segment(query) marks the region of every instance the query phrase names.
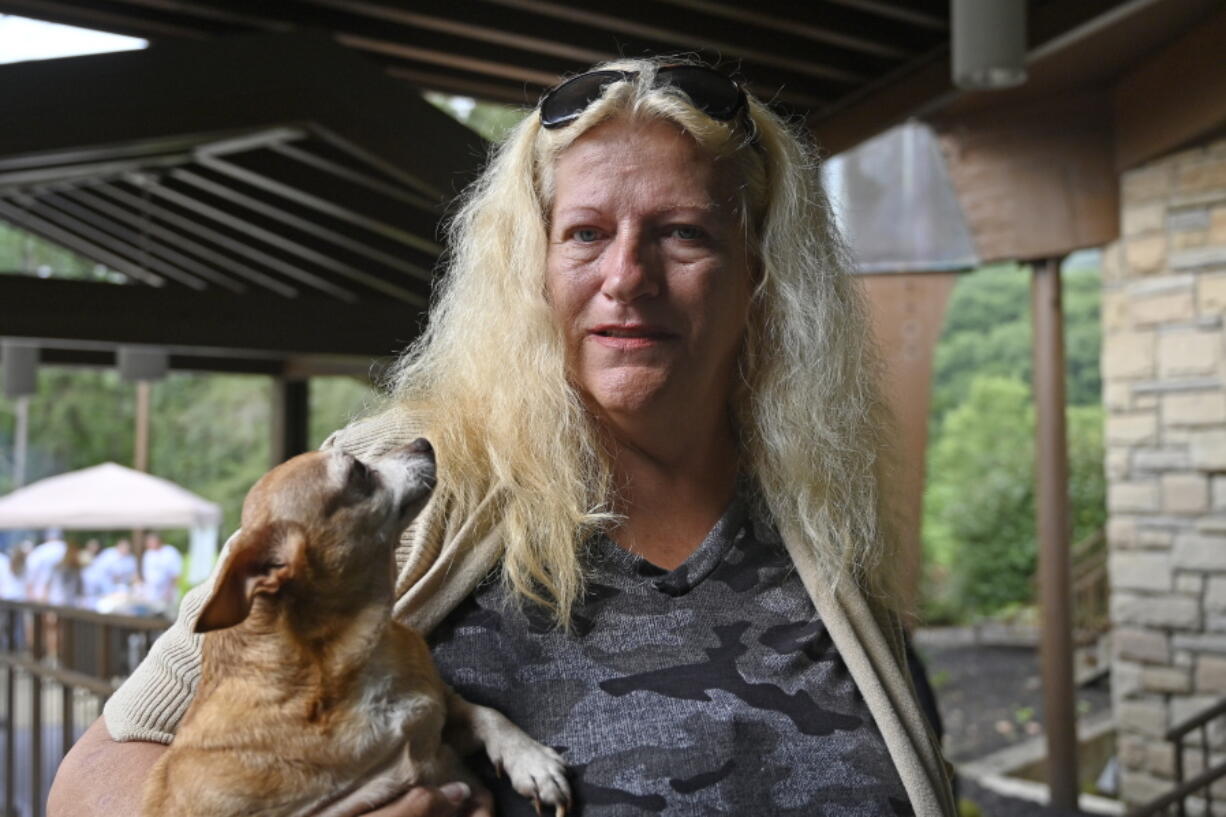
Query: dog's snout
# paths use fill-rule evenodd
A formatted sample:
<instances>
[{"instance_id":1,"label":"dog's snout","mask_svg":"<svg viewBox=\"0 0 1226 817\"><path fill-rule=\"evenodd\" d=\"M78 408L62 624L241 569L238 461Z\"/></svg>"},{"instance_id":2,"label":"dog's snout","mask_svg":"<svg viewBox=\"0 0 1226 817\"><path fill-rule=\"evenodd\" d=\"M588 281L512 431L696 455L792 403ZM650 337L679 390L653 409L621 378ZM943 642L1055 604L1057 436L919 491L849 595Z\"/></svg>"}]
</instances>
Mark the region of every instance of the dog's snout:
<instances>
[{"instance_id":1,"label":"dog's snout","mask_svg":"<svg viewBox=\"0 0 1226 817\"><path fill-rule=\"evenodd\" d=\"M430 442L424 437L420 437L408 444L407 449L410 453L429 455L432 459L434 455L433 447Z\"/></svg>"}]
</instances>

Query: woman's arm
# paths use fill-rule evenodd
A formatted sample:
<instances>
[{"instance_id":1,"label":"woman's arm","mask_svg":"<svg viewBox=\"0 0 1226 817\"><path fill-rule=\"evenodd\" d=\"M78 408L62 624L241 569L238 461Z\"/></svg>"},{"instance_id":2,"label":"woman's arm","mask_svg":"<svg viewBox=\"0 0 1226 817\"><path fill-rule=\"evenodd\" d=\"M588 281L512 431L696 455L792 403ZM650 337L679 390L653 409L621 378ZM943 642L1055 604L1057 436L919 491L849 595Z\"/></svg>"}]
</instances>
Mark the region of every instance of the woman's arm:
<instances>
[{"instance_id":1,"label":"woman's arm","mask_svg":"<svg viewBox=\"0 0 1226 817\"><path fill-rule=\"evenodd\" d=\"M103 720L100 716L73 746L61 763L52 784L47 804L47 817L136 817L139 813L143 783L151 768L167 749L164 744L142 741L118 742L111 739Z\"/></svg>"},{"instance_id":2,"label":"woman's arm","mask_svg":"<svg viewBox=\"0 0 1226 817\"><path fill-rule=\"evenodd\" d=\"M111 739L102 718L98 718L74 745L62 762L53 781L47 803L47 817L138 817L144 781L155 763L168 748L162 744L143 741L117 742ZM392 804L370 813L369 817L453 817L462 813L474 817L492 817L492 798L486 790L479 790L470 797L466 785L453 783L439 788L415 787Z\"/></svg>"}]
</instances>

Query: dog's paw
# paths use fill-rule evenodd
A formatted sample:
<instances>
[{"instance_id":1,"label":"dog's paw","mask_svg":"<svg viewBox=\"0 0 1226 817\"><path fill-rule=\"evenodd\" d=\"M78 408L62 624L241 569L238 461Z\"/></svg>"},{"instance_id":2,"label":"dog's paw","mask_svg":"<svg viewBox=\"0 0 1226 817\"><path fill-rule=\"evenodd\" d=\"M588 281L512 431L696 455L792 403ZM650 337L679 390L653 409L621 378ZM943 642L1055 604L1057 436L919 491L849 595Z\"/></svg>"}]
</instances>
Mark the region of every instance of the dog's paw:
<instances>
[{"instance_id":1,"label":"dog's paw","mask_svg":"<svg viewBox=\"0 0 1226 817\"><path fill-rule=\"evenodd\" d=\"M490 758L500 777L505 775L517 793L532 801L539 815L542 805L554 807L556 817L564 817L571 805L571 796L563 760L557 752L524 736L522 740L508 741L498 748L497 755L491 750Z\"/></svg>"}]
</instances>

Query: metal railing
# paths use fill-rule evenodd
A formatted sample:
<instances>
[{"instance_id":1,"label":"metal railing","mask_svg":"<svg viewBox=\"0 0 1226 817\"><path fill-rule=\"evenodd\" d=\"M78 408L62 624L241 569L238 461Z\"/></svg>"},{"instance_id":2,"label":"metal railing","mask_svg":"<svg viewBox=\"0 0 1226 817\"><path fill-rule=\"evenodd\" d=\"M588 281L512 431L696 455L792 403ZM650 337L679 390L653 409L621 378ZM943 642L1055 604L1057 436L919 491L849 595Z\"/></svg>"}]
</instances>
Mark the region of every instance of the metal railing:
<instances>
[{"instance_id":1,"label":"metal railing","mask_svg":"<svg viewBox=\"0 0 1226 817\"><path fill-rule=\"evenodd\" d=\"M1092 643L1110 629L1109 600L1110 594L1107 541L1104 529L1100 529L1073 545L1070 552L1074 639L1077 644Z\"/></svg>"},{"instance_id":2,"label":"metal railing","mask_svg":"<svg viewBox=\"0 0 1226 817\"><path fill-rule=\"evenodd\" d=\"M1199 794L1202 801L1196 811L1206 815L1214 815L1213 784L1226 777L1226 759L1212 764L1214 743L1220 748L1223 741L1220 733L1215 742L1210 732L1211 725L1220 718L1220 726L1226 727L1226 698L1171 728L1165 734L1164 739L1172 744L1175 786L1169 792L1129 812L1127 817L1149 817L1160 814L1173 814L1179 817L1188 817L1188 799ZM1193 777L1185 780L1186 768L1185 749L1194 748L1199 750L1199 770ZM1186 741L1193 732L1199 732L1199 740Z\"/></svg>"},{"instance_id":3,"label":"metal railing","mask_svg":"<svg viewBox=\"0 0 1226 817\"><path fill-rule=\"evenodd\" d=\"M3 802L0 817L42 817L47 790L61 759L86 727L100 712L104 702L147 652L155 637L170 625L166 619L107 615L77 608L0 600L0 684L2 688L3 770Z\"/></svg>"}]
</instances>

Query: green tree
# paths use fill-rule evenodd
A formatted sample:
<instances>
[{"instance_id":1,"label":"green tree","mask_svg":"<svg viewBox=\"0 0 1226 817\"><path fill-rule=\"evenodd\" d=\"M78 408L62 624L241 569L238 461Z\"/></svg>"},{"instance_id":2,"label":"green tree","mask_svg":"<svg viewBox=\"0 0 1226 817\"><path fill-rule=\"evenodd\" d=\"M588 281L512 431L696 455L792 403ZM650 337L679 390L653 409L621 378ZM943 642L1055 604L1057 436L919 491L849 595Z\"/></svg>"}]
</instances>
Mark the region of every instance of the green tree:
<instances>
[{"instance_id":1,"label":"green tree","mask_svg":"<svg viewBox=\"0 0 1226 817\"><path fill-rule=\"evenodd\" d=\"M945 329L935 356L923 532L925 549L926 599L929 616L961 618L1030 602L1035 561L1034 428L1029 270L1016 265L996 265L961 277L949 304ZM1070 495L1074 542L1096 531L1106 522L1099 365L1099 272L1094 266L1080 265L1063 270Z\"/></svg>"}]
</instances>

